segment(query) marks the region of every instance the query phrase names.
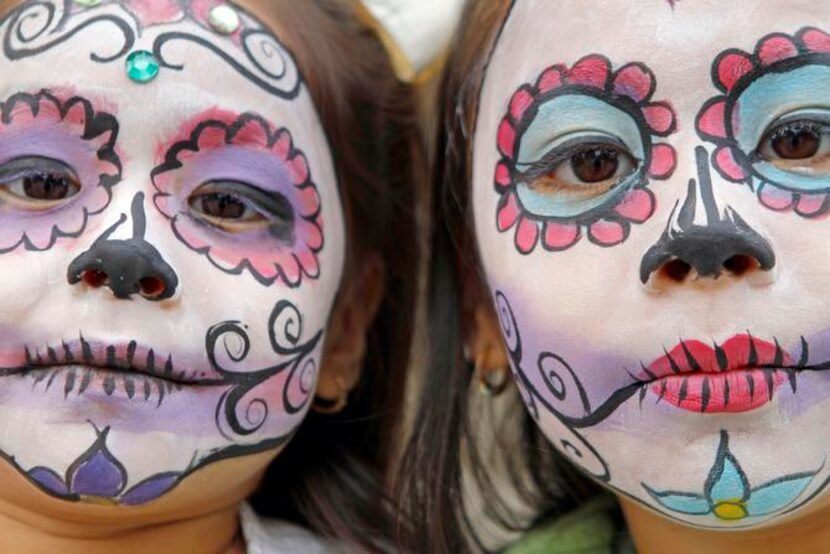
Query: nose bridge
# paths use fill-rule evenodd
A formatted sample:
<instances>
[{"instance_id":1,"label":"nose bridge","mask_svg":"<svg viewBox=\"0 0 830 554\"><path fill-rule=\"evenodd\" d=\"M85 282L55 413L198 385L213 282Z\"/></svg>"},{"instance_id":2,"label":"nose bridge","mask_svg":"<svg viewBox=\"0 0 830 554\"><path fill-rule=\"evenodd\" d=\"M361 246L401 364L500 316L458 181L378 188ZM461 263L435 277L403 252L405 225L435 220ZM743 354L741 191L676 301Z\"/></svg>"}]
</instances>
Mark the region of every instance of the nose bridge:
<instances>
[{"instance_id":1,"label":"nose bridge","mask_svg":"<svg viewBox=\"0 0 830 554\"><path fill-rule=\"evenodd\" d=\"M641 262L640 279L645 284L657 270L664 269L674 281L683 281L690 272L694 270L698 277L717 278L725 271L739 275L754 267L761 270L771 270L775 264L775 255L769 242L747 223L737 211L717 197L712 178L708 151L703 147L695 147L696 176L689 181L685 198L675 204L664 232L655 244L648 249Z\"/></svg>"},{"instance_id":2,"label":"nose bridge","mask_svg":"<svg viewBox=\"0 0 830 554\"><path fill-rule=\"evenodd\" d=\"M164 300L173 296L178 286L178 276L159 251L145 239L147 224L145 208L145 196L143 192L137 192L132 199L130 210L130 217L122 213L117 221L93 242L92 246L73 260L67 271L67 278L70 286L83 282L94 288L107 286L117 298L126 299L137 293L149 300ZM113 235L130 219L132 232L128 239L113 239Z\"/></svg>"}]
</instances>

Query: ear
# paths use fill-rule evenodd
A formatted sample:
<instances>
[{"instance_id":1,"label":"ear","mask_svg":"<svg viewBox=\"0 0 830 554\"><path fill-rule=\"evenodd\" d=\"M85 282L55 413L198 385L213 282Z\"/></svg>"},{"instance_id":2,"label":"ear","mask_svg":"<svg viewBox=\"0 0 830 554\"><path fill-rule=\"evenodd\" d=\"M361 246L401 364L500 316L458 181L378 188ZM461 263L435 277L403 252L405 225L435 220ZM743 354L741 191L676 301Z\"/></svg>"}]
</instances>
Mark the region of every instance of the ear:
<instances>
[{"instance_id":1,"label":"ear","mask_svg":"<svg viewBox=\"0 0 830 554\"><path fill-rule=\"evenodd\" d=\"M366 348L366 335L376 315L384 294L384 266L379 255L373 253L360 263L352 277L345 281L334 307L329 322L316 393L316 397L326 404L336 405L343 400L359 381Z\"/></svg>"},{"instance_id":2,"label":"ear","mask_svg":"<svg viewBox=\"0 0 830 554\"><path fill-rule=\"evenodd\" d=\"M478 382L491 384L497 389L504 386L509 375L509 358L502 334L500 323L486 286L474 272L469 272L462 278L463 284L462 300L466 356L474 363Z\"/></svg>"}]
</instances>

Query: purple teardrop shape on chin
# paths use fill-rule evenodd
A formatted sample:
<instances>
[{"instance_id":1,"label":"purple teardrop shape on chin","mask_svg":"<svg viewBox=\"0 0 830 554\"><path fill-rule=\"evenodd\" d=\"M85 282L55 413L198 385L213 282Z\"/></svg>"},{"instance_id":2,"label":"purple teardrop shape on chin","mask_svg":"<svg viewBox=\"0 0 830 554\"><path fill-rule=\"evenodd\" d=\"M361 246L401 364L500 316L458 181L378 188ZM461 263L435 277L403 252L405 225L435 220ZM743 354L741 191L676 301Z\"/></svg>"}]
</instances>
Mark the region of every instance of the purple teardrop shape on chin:
<instances>
[{"instance_id":1,"label":"purple teardrop shape on chin","mask_svg":"<svg viewBox=\"0 0 830 554\"><path fill-rule=\"evenodd\" d=\"M103 447L92 451L90 456L70 470L70 484L72 492L83 496L91 496L109 498L116 497L121 491L126 480L126 473L122 465Z\"/></svg>"},{"instance_id":2,"label":"purple teardrop shape on chin","mask_svg":"<svg viewBox=\"0 0 830 554\"><path fill-rule=\"evenodd\" d=\"M62 478L56 472L44 467L35 467L28 472L29 477L42 487L53 493L61 496L65 496L69 494L67 487Z\"/></svg>"},{"instance_id":3,"label":"purple teardrop shape on chin","mask_svg":"<svg viewBox=\"0 0 830 554\"><path fill-rule=\"evenodd\" d=\"M155 475L147 479L136 485L121 497L121 503L127 505L138 505L147 503L157 498L172 488L177 482L180 475L178 472L169 472Z\"/></svg>"}]
</instances>

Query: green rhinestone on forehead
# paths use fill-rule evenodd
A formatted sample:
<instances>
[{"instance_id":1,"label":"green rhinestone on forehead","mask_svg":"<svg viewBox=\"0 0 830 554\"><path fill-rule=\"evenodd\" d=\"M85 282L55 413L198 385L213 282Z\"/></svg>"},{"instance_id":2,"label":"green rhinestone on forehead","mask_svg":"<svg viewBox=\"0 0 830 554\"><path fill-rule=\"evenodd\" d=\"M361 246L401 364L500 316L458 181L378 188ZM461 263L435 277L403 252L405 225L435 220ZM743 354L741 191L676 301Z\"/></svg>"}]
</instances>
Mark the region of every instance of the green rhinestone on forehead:
<instances>
[{"instance_id":1,"label":"green rhinestone on forehead","mask_svg":"<svg viewBox=\"0 0 830 554\"><path fill-rule=\"evenodd\" d=\"M102 0L74 0L74 3L79 6L84 7L92 7L96 6L100 4Z\"/></svg>"},{"instance_id":2,"label":"green rhinestone on forehead","mask_svg":"<svg viewBox=\"0 0 830 554\"><path fill-rule=\"evenodd\" d=\"M133 81L139 83L146 83L152 81L158 74L160 69L160 65L158 60L151 52L143 50L138 50L131 53L126 60L126 68L128 77Z\"/></svg>"}]
</instances>

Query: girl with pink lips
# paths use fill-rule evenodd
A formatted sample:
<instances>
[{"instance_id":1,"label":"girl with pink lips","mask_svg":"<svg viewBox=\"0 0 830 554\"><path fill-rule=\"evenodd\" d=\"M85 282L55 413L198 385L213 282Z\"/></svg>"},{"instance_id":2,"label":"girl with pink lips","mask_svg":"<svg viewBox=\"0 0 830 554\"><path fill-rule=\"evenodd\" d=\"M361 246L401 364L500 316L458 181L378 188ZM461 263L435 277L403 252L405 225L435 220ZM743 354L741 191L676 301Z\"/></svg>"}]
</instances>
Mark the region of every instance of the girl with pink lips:
<instances>
[{"instance_id":1,"label":"girl with pink lips","mask_svg":"<svg viewBox=\"0 0 830 554\"><path fill-rule=\"evenodd\" d=\"M444 75L436 143L429 360L414 432L404 458L402 502L422 525L409 539L412 552L444 551L710 553L824 552L828 550L830 373L827 241L830 225L830 16L823 1L771 2L692 0L469 1Z\"/></svg>"},{"instance_id":2,"label":"girl with pink lips","mask_svg":"<svg viewBox=\"0 0 830 554\"><path fill-rule=\"evenodd\" d=\"M419 171L409 89L397 81L381 44L353 2L181 0L2 0L0 8L0 398L0 552L158 552L386 552L392 542L392 512L383 485L407 358L415 260L413 185Z\"/></svg>"}]
</instances>

